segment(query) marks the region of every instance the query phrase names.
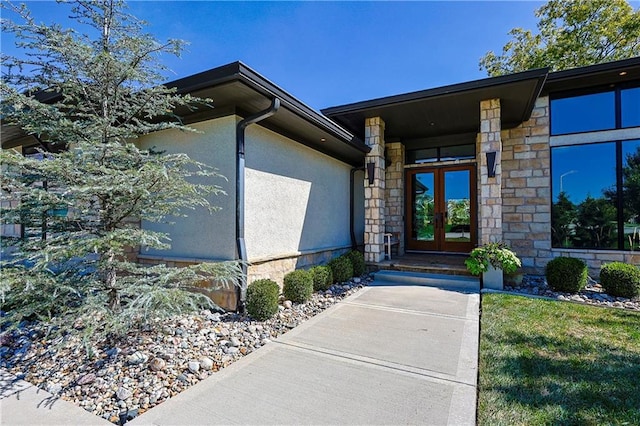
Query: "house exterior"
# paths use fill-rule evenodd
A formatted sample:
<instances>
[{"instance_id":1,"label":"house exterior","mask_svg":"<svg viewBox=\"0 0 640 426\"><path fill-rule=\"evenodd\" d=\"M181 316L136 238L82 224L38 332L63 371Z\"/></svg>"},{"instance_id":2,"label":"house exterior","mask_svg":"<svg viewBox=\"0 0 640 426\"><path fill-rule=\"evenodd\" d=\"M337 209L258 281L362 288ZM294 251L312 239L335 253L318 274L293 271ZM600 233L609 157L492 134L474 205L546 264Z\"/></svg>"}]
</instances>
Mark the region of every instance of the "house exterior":
<instances>
[{"instance_id":1,"label":"house exterior","mask_svg":"<svg viewBox=\"0 0 640 426\"><path fill-rule=\"evenodd\" d=\"M189 216L172 220L173 224L141 223L142 227L167 233L171 239L171 250L131 249L130 257L142 263L181 266L208 261L243 260L249 263L245 270L248 282L267 277L281 283L285 274L293 270L323 263L363 243L364 227L363 186L351 183L364 181L364 172L359 169L369 148L360 140L328 118L313 110L240 62L236 62L169 83L180 92L214 100L214 107L180 112L183 121L198 132L167 130L140 137L136 142L140 147L169 152L182 152L199 161L217 168L227 181L218 179L207 183L221 186L227 196L212 196L210 203L222 209L212 214L205 208L184 212ZM12 128L3 130L3 148L19 148L26 154L37 141ZM235 310L244 294L231 290L208 293L219 306ZM3 224L3 235L20 235L21 227L17 224Z\"/></svg>"},{"instance_id":2,"label":"house exterior","mask_svg":"<svg viewBox=\"0 0 640 426\"><path fill-rule=\"evenodd\" d=\"M159 132L140 138L141 147L184 152L201 161L218 167L228 181L221 184L228 195L211 200L223 209L211 216L199 210L171 225L141 224L170 234L173 248L166 251L135 251L140 262L182 265L204 261L240 259L248 261L247 281L267 277L280 281L286 272L324 262L354 247L363 248L366 261L374 267L384 260L386 233L399 241L398 253L469 253L476 245L503 240L519 254L525 273L542 273L547 262L558 255L583 258L596 276L601 263L615 260L640 265L640 57L554 73L541 69L328 108L318 113L239 61L170 83L181 92L213 99L215 108L184 114L184 120L201 133ZM215 300L224 307L234 307L242 295L231 292ZM3 146L29 146L28 138L3 138ZM3 224L3 232L16 232L16 224Z\"/></svg>"},{"instance_id":3,"label":"house exterior","mask_svg":"<svg viewBox=\"0 0 640 426\"><path fill-rule=\"evenodd\" d=\"M552 73L541 69L325 109L323 113L362 138L372 149L364 162L373 163L375 179L370 186L365 183L365 248L367 261L374 263L384 259L384 232L397 234L401 251L467 252L476 245L494 241L504 241L517 251L526 273L542 273L547 262L558 255L584 259L596 277L602 262L619 261L640 265L640 169L640 57L626 60ZM464 205L469 205L466 215L459 212Z\"/></svg>"}]
</instances>

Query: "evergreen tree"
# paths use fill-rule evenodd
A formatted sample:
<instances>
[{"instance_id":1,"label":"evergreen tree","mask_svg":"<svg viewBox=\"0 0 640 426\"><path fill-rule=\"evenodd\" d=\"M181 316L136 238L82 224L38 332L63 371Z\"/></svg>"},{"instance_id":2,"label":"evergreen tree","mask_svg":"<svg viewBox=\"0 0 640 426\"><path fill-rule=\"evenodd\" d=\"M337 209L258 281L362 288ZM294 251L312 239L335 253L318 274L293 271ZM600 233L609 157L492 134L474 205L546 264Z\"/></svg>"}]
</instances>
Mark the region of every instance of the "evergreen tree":
<instances>
[{"instance_id":1,"label":"evergreen tree","mask_svg":"<svg viewBox=\"0 0 640 426\"><path fill-rule=\"evenodd\" d=\"M535 15L539 18L537 33L520 28L514 28L509 33L513 38L503 47L501 55L497 55L490 50L480 61L480 69L485 69L491 77L539 68L548 67L555 71L640 56L640 10L634 10L626 0L551 0L536 11Z\"/></svg>"},{"instance_id":2,"label":"evergreen tree","mask_svg":"<svg viewBox=\"0 0 640 426\"><path fill-rule=\"evenodd\" d=\"M570 200L565 191L558 193L557 201L552 206L551 220L552 238L553 247L573 247L573 237L575 234L575 229L577 218L577 208Z\"/></svg>"},{"instance_id":3,"label":"evergreen tree","mask_svg":"<svg viewBox=\"0 0 640 426\"><path fill-rule=\"evenodd\" d=\"M172 129L194 131L183 125L175 112L208 107L209 101L179 94L161 84L165 67L159 62L162 54L179 54L184 43L173 39L161 44L144 31L144 23L127 13L125 4L119 0L73 1L70 15L85 32L35 22L26 8L4 3L5 11L16 19L2 19L2 33L13 33L23 54L19 57L3 57L1 91L3 125L14 125L40 142L39 154L27 157L14 150L2 150L2 224L24 223L24 239L3 239L4 251L0 292L5 323L17 324L23 317L49 321L55 330L64 331L81 329L85 335L114 335L157 318L204 307L216 307L205 295L186 291L197 285L239 285L241 270L236 262L204 264L186 268L140 265L127 258L127 248L169 248L168 236L140 227L141 221L166 222L170 216L184 216L189 209L217 210L211 204L214 195L223 194L221 187L211 184L224 178L214 169L183 154L168 154L139 149L135 139L149 133Z\"/></svg>"}]
</instances>

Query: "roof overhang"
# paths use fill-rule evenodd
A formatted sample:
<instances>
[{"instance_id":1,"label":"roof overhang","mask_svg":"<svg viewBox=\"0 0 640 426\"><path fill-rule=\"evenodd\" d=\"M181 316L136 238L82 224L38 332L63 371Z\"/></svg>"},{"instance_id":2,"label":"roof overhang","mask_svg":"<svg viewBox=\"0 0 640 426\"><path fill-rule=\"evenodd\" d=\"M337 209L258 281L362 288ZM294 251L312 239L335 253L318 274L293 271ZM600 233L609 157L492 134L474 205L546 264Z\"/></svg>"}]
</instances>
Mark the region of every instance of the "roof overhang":
<instances>
[{"instance_id":1,"label":"roof overhang","mask_svg":"<svg viewBox=\"0 0 640 426\"><path fill-rule=\"evenodd\" d=\"M601 87L614 86L635 80L636 81L640 80L640 57L637 57L628 59L572 69L550 73L543 89L543 94L546 94L569 91L576 91Z\"/></svg>"},{"instance_id":2,"label":"roof overhang","mask_svg":"<svg viewBox=\"0 0 640 426\"><path fill-rule=\"evenodd\" d=\"M502 129L512 128L529 119L536 99L540 93L548 73L548 69L537 69L520 73L468 82L399 95L324 109L323 113L360 137L364 137L364 122L366 118L381 117L385 123L385 138L390 141L419 139L445 135L478 133L480 124L480 101L499 98L501 102Z\"/></svg>"},{"instance_id":3,"label":"roof overhang","mask_svg":"<svg viewBox=\"0 0 640 426\"><path fill-rule=\"evenodd\" d=\"M186 123L190 123L232 113L245 117L267 109L275 97L280 98L281 106L276 114L260 122L261 125L305 145L352 165L361 166L365 155L370 149L363 142L341 126L306 105L242 63L236 62L168 83L168 86L177 88L178 92L213 100L214 108L206 108L190 112L180 113Z\"/></svg>"},{"instance_id":4,"label":"roof overhang","mask_svg":"<svg viewBox=\"0 0 640 426\"><path fill-rule=\"evenodd\" d=\"M167 87L175 87L179 93L212 99L213 107L203 106L193 110L188 109L176 111L177 115L187 124L235 114L243 118L268 108L275 97L280 98L281 106L276 114L260 122L261 125L318 151L355 166L361 166L365 155L370 149L363 142L341 126L309 107L240 62L235 62L168 83ZM2 125L2 147L6 148L23 144L34 144L33 137L27 136L17 127Z\"/></svg>"}]
</instances>

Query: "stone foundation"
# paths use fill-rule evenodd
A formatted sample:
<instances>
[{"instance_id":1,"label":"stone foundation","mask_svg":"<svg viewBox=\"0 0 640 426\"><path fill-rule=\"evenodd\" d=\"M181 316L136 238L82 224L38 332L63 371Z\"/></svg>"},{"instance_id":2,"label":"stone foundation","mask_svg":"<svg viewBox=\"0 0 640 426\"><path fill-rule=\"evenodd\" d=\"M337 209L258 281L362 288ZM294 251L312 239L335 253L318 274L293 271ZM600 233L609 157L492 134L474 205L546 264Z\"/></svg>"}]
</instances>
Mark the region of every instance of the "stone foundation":
<instances>
[{"instance_id":1,"label":"stone foundation","mask_svg":"<svg viewBox=\"0 0 640 426\"><path fill-rule=\"evenodd\" d=\"M597 280L599 278L600 268L603 264L614 262L622 262L633 265L640 265L640 252L612 251L581 249L569 249L555 248L550 251L551 257L570 257L582 259L586 262L589 269L589 276Z\"/></svg>"},{"instance_id":2,"label":"stone foundation","mask_svg":"<svg viewBox=\"0 0 640 426\"><path fill-rule=\"evenodd\" d=\"M249 284L256 280L266 278L273 280L282 288L284 276L289 273L297 269L307 269L313 266L326 264L332 259L351 250L349 246L348 247L332 248L323 250L306 252L264 259L251 260L248 269L248 282Z\"/></svg>"},{"instance_id":3,"label":"stone foundation","mask_svg":"<svg viewBox=\"0 0 640 426\"><path fill-rule=\"evenodd\" d=\"M259 279L270 279L276 282L282 288L284 276L297 269L307 269L313 266L327 263L332 259L351 250L350 246L298 253L265 259L258 259L251 261L248 267L247 283L249 284ZM238 299L237 288L223 288L212 290L205 288L211 286L212 282L203 282L200 289L196 290L212 299L215 304L228 311L236 310ZM189 258L179 258L144 255L138 255L138 261L142 264L153 265L164 264L168 267L184 267L212 260Z\"/></svg>"},{"instance_id":4,"label":"stone foundation","mask_svg":"<svg viewBox=\"0 0 640 426\"><path fill-rule=\"evenodd\" d=\"M213 290L208 289L214 285L210 280L197 285L201 288L194 290L207 296L217 305L223 309L230 311L236 310L238 300L237 287L229 288L217 288ZM145 255L138 255L138 261L140 264L155 265L163 264L169 267L184 267L212 260L181 258L176 258Z\"/></svg>"}]
</instances>

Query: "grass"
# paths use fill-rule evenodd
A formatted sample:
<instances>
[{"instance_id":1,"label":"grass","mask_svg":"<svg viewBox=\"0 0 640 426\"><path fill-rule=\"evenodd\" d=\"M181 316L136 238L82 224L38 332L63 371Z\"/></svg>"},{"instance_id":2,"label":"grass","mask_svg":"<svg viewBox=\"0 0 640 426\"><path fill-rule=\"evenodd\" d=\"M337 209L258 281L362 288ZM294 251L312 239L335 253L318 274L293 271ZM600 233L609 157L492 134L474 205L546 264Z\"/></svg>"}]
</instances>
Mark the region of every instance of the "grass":
<instances>
[{"instance_id":1,"label":"grass","mask_svg":"<svg viewBox=\"0 0 640 426\"><path fill-rule=\"evenodd\" d=\"M498 294L484 294L482 300L479 378L478 425L640 425L640 313L628 311Z\"/></svg>"}]
</instances>

